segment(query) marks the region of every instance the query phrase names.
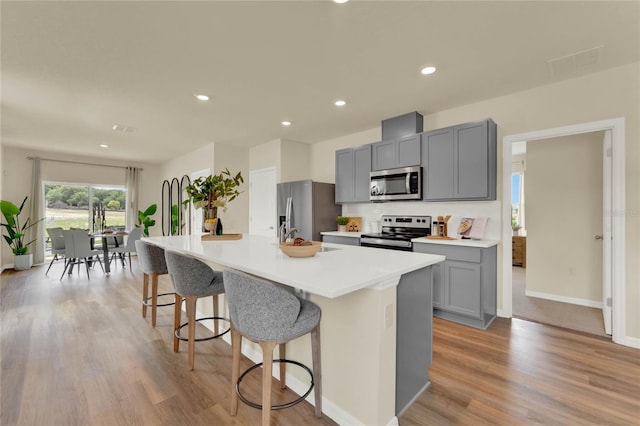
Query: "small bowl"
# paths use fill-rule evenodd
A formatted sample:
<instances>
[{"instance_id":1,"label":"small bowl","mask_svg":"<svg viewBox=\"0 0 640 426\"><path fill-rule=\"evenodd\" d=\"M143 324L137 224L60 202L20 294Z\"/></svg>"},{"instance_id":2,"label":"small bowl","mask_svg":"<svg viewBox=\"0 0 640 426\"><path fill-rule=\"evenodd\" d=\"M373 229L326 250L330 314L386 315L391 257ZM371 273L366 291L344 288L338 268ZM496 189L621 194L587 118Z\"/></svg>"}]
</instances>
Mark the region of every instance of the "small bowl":
<instances>
[{"instance_id":1,"label":"small bowl","mask_svg":"<svg viewBox=\"0 0 640 426\"><path fill-rule=\"evenodd\" d=\"M321 243L317 241L311 241L311 245L295 246L294 247L293 242L288 242L280 244L280 248L284 254L290 257L299 258L310 257L314 256L319 251L321 247Z\"/></svg>"}]
</instances>

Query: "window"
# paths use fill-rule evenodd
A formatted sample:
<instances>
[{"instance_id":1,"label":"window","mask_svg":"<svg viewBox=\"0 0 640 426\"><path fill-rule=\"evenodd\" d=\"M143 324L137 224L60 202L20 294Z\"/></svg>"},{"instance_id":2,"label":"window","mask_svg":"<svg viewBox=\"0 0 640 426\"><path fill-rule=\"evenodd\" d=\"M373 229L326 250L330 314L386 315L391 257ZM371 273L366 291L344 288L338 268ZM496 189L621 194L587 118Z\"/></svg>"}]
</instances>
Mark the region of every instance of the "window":
<instances>
[{"instance_id":1,"label":"window","mask_svg":"<svg viewBox=\"0 0 640 426\"><path fill-rule=\"evenodd\" d=\"M45 227L62 227L63 229L78 228L96 231L101 230L105 227L111 227L124 228L126 220L126 189L122 187L108 187L66 184L45 183Z\"/></svg>"},{"instance_id":2,"label":"window","mask_svg":"<svg viewBox=\"0 0 640 426\"><path fill-rule=\"evenodd\" d=\"M511 216L512 228L515 229L524 228L524 199L523 195L524 177L523 173L512 173L512 186L511 209Z\"/></svg>"}]
</instances>

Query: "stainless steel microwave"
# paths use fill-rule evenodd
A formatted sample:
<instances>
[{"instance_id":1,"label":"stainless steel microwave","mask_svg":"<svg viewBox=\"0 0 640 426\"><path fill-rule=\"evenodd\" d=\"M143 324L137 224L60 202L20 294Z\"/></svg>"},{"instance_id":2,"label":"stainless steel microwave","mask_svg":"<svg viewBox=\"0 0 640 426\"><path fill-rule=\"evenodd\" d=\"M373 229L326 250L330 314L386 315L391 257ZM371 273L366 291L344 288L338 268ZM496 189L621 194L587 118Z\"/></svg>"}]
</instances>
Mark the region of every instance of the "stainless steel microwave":
<instances>
[{"instance_id":1,"label":"stainless steel microwave","mask_svg":"<svg viewBox=\"0 0 640 426\"><path fill-rule=\"evenodd\" d=\"M420 166L374 171L370 172L370 201L376 201L418 200L422 200L422 171Z\"/></svg>"}]
</instances>

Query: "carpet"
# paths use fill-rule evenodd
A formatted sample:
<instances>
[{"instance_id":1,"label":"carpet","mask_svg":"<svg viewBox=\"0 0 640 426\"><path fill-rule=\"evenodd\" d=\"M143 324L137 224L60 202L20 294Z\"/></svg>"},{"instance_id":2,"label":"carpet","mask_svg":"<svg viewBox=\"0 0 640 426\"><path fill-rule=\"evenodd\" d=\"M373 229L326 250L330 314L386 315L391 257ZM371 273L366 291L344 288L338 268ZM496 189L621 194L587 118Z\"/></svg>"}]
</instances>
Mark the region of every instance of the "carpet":
<instances>
[{"instance_id":1,"label":"carpet","mask_svg":"<svg viewBox=\"0 0 640 426\"><path fill-rule=\"evenodd\" d=\"M541 323L579 331L601 336L607 336L605 333L601 309L594 308L525 296L525 269L520 267L513 267L512 284L513 302L513 316L519 318Z\"/></svg>"}]
</instances>

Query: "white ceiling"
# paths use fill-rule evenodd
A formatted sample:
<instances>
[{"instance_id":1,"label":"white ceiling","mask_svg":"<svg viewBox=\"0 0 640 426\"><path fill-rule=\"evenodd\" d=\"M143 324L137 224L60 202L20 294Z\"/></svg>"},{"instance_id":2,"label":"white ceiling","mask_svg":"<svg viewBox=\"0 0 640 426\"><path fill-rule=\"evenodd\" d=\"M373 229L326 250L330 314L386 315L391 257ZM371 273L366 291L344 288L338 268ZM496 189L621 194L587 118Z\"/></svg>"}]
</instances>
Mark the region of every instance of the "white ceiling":
<instances>
[{"instance_id":1,"label":"white ceiling","mask_svg":"<svg viewBox=\"0 0 640 426\"><path fill-rule=\"evenodd\" d=\"M212 142L252 146L280 138L313 143L379 126L381 120L414 111L426 114L638 61L640 56L640 1L500 2L354 1L341 5L328 1L80 2L1 2L1 92L2 144L51 151L154 162L160 162ZM599 47L597 51L563 59L552 68L548 61ZM438 72L428 77L418 73L426 65L435 65ZM196 102L193 93L210 94L209 103ZM115 123L135 129L132 133L110 130ZM345 98L349 104L340 109L332 105L336 98ZM285 118L294 124L287 129L279 124ZM98 148L99 143L110 144L108 149Z\"/></svg>"}]
</instances>

